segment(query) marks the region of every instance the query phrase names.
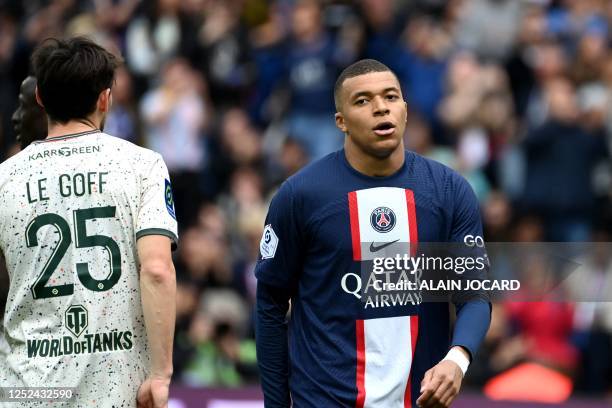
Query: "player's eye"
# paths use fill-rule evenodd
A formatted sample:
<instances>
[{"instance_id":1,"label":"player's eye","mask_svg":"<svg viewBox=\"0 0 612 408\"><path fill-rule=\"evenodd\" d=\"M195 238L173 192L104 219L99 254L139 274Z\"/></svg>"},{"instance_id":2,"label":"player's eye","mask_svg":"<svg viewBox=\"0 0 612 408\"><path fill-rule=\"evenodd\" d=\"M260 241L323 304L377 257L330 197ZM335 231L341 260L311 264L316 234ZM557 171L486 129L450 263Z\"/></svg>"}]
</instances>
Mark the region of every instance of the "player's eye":
<instances>
[{"instance_id":1,"label":"player's eye","mask_svg":"<svg viewBox=\"0 0 612 408\"><path fill-rule=\"evenodd\" d=\"M387 100L391 100L391 101L399 99L399 96L395 94L387 94L386 97Z\"/></svg>"},{"instance_id":2,"label":"player's eye","mask_svg":"<svg viewBox=\"0 0 612 408\"><path fill-rule=\"evenodd\" d=\"M360 98L355 101L355 105L365 105L367 103L367 99L365 98Z\"/></svg>"}]
</instances>

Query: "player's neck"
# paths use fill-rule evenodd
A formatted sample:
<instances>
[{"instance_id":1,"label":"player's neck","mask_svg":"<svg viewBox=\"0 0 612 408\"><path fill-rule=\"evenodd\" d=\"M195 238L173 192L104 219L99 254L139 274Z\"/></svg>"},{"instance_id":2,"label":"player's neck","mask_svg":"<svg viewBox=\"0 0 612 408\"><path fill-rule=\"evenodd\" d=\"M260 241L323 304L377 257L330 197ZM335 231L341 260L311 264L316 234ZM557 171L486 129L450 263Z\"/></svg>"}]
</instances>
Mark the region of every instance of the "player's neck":
<instances>
[{"instance_id":1,"label":"player's neck","mask_svg":"<svg viewBox=\"0 0 612 408\"><path fill-rule=\"evenodd\" d=\"M73 120L63 123L53 121L49 121L49 126L47 138L57 137L74 134L99 130L99 125L97 121L93 120L93 118L87 118L85 119Z\"/></svg>"},{"instance_id":2,"label":"player's neck","mask_svg":"<svg viewBox=\"0 0 612 408\"><path fill-rule=\"evenodd\" d=\"M362 151L354 145L348 144L345 147L345 153L348 163L358 172L371 177L386 177L391 175L398 171L403 166L405 159L405 154L403 144L400 144L396 150L392 152L390 156L385 158L377 158Z\"/></svg>"}]
</instances>

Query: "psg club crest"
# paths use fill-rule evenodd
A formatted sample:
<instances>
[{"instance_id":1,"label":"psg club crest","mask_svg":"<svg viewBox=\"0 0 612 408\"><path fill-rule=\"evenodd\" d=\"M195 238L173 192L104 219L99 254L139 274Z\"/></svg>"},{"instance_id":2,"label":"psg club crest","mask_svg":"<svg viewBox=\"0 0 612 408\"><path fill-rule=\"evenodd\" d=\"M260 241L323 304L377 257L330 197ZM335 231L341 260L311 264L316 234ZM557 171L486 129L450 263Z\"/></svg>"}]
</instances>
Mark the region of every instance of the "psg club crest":
<instances>
[{"instance_id":1,"label":"psg club crest","mask_svg":"<svg viewBox=\"0 0 612 408\"><path fill-rule=\"evenodd\" d=\"M386 207L378 207L372 211L370 218L371 224L374 229L379 232L384 233L391 231L394 227L396 223L396 215L390 208Z\"/></svg>"}]
</instances>

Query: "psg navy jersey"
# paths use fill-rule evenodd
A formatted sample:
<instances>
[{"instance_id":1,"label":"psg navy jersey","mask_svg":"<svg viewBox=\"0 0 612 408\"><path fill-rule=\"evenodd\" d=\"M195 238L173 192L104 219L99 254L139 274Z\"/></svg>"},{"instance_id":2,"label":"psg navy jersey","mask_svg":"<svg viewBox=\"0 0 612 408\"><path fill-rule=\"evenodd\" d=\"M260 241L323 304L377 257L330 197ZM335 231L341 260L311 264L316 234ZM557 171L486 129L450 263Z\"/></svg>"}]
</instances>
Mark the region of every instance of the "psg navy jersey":
<instances>
[{"instance_id":1,"label":"psg navy jersey","mask_svg":"<svg viewBox=\"0 0 612 408\"><path fill-rule=\"evenodd\" d=\"M410 407L416 402L424 373L443 358L451 345L449 325L449 305L445 303L392 302L377 298L364 302L355 289L362 262L373 259L388 243L447 242L463 242L465 235L482 236L479 208L475 195L465 180L452 170L436 162L407 151L404 164L396 173L387 177L368 177L351 168L342 149L302 169L283 184L271 203L260 248L261 252L255 273L258 281L291 292L291 313L288 327L290 371L289 386L294 407ZM453 338L451 343L463 345L473 354L468 341Z\"/></svg>"}]
</instances>

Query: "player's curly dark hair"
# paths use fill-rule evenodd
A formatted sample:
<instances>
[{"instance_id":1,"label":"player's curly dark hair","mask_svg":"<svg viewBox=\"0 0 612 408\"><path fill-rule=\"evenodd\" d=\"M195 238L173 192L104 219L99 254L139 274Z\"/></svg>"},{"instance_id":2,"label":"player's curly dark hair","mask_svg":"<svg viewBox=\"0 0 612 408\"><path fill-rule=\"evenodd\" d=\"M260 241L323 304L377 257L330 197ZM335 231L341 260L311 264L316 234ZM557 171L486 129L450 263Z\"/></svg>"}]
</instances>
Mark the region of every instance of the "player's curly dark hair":
<instances>
[{"instance_id":1,"label":"player's curly dark hair","mask_svg":"<svg viewBox=\"0 0 612 408\"><path fill-rule=\"evenodd\" d=\"M393 72L388 66L374 59L362 59L345 68L336 80L334 88L334 98L336 109L338 112L342 104L340 98L340 94L344 81L350 78L374 72Z\"/></svg>"},{"instance_id":2,"label":"player's curly dark hair","mask_svg":"<svg viewBox=\"0 0 612 408\"><path fill-rule=\"evenodd\" d=\"M84 37L76 37L65 40L52 38L43 41L35 50L31 59L33 69L36 76L39 96L50 119L61 123L65 123L73 119L83 119L93 112L100 92L112 86L114 79L115 70L121 63L120 59L92 41Z\"/></svg>"}]
</instances>

